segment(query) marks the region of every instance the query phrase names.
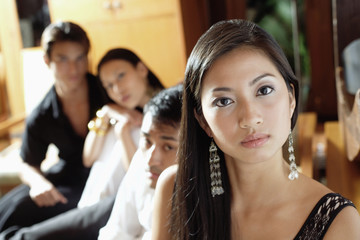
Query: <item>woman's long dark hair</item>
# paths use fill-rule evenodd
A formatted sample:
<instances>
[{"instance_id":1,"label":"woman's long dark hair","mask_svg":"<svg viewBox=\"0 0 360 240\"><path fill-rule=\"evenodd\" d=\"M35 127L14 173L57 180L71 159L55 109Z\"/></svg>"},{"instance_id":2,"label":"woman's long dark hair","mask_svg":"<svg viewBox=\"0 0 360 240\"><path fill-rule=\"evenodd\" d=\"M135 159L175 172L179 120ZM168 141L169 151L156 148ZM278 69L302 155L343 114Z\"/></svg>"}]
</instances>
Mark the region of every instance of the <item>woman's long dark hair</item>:
<instances>
[{"instance_id":1,"label":"woman's long dark hair","mask_svg":"<svg viewBox=\"0 0 360 240\"><path fill-rule=\"evenodd\" d=\"M101 67L106 63L113 60L124 60L130 63L135 67L136 67L139 62L143 62L145 66L145 64L135 53L128 49L122 48L116 48L108 51L102 58L99 62L97 68L98 74L99 74ZM147 75L149 86L153 91L152 95L165 88L161 82L155 74L146 66L148 69L148 77Z\"/></svg>"},{"instance_id":2,"label":"woman's long dark hair","mask_svg":"<svg viewBox=\"0 0 360 240\"><path fill-rule=\"evenodd\" d=\"M230 213L231 199L231 190L223 152L218 148L220 159L223 186L225 193L218 196L212 197L210 189L209 152L209 146L211 140L195 119L194 110L200 115L202 115L200 96L202 80L207 71L218 58L237 48L245 46L264 52L276 67L283 77L290 92L294 91L296 102L298 102L299 91L298 82L282 50L272 36L254 23L243 20L229 20L216 23L205 33L201 36L194 48L188 60L185 73L180 143L178 155L179 164L174 191L171 221L171 234L173 238L178 240L191 239L231 239L231 217ZM291 120L291 128L294 128L297 118L297 104Z\"/></svg>"}]
</instances>

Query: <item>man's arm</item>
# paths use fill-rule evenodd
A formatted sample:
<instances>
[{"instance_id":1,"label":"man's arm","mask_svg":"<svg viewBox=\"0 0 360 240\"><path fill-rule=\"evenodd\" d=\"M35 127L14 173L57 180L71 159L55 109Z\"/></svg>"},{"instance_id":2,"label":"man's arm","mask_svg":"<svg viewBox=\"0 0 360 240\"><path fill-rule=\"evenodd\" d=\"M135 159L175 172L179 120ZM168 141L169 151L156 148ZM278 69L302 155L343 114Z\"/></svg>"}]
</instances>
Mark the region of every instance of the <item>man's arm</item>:
<instances>
[{"instance_id":1,"label":"man's arm","mask_svg":"<svg viewBox=\"0 0 360 240\"><path fill-rule=\"evenodd\" d=\"M23 183L27 184L30 188L30 193L29 191L30 196L36 204L40 207L53 206L59 202L64 204L67 203L67 199L54 187L52 183L47 180L43 175L39 167L35 167L23 162L20 168L20 177Z\"/></svg>"},{"instance_id":2,"label":"man's arm","mask_svg":"<svg viewBox=\"0 0 360 240\"><path fill-rule=\"evenodd\" d=\"M135 239L142 230L142 227L139 221L135 198L136 183L139 181L138 176L138 168L143 169L143 163L141 166L141 158L137 157L139 154L136 152L128 170L118 190L115 202L109 219L107 223L104 227L100 229L98 240L113 240L118 239L127 240L127 239L131 240Z\"/></svg>"}]
</instances>

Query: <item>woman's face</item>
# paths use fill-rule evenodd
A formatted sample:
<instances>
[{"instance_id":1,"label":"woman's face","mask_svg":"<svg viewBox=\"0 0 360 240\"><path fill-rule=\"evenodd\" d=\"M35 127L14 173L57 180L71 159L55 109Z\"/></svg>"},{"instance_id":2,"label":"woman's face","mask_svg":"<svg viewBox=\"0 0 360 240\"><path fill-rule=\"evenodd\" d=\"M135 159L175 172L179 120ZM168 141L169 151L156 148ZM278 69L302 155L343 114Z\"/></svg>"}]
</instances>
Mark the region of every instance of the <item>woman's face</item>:
<instances>
[{"instance_id":1,"label":"woman's face","mask_svg":"<svg viewBox=\"0 0 360 240\"><path fill-rule=\"evenodd\" d=\"M148 82L147 78L148 70L143 63L139 62L135 67L127 61L123 60L112 60L107 62L101 66L99 74L101 81L109 96L116 103L126 108L133 109L138 106L143 107L150 98L147 94Z\"/></svg>"},{"instance_id":2,"label":"woman's face","mask_svg":"<svg viewBox=\"0 0 360 240\"><path fill-rule=\"evenodd\" d=\"M198 117L201 125L210 137L212 137L224 153L226 158L232 158L245 162L261 162L273 157L281 152L281 148L290 133L292 115L296 104L292 93L288 89L283 78L269 58L261 51L243 47L234 50L216 60L203 79L201 94L201 104L203 112L203 117Z\"/></svg>"}]
</instances>

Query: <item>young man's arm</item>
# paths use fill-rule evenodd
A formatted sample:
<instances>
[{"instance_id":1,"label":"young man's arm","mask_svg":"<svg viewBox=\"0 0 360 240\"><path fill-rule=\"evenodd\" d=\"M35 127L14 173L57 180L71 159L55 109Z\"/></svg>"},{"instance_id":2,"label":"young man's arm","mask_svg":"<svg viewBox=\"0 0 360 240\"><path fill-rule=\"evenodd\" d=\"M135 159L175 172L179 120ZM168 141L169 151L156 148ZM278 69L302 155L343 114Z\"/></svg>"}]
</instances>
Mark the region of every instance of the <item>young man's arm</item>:
<instances>
[{"instance_id":1,"label":"young man's arm","mask_svg":"<svg viewBox=\"0 0 360 240\"><path fill-rule=\"evenodd\" d=\"M20 151L20 157L23 161L20 166L19 173L22 182L30 187L30 191L29 194L33 201L40 207L54 206L58 202L66 204L68 200L60 193L57 190L50 181L45 178L40 168L41 164L45 158L49 144L42 134L45 130L46 124L48 119L46 115L40 115L39 107L31 113L27 118L26 125L22 140L22 145Z\"/></svg>"},{"instance_id":2,"label":"young man's arm","mask_svg":"<svg viewBox=\"0 0 360 240\"><path fill-rule=\"evenodd\" d=\"M139 169L143 169L142 159L138 157L138 152L136 152L134 156L131 164L118 190L113 208L109 219L107 223L104 227L100 229L99 234L98 240L113 240L120 239L125 240L129 239L130 240L137 239L137 237L142 231L142 227L138 217L138 213L136 205L135 192L137 187L138 187L136 183L144 179L139 179L138 174Z\"/></svg>"},{"instance_id":3,"label":"young man's arm","mask_svg":"<svg viewBox=\"0 0 360 240\"><path fill-rule=\"evenodd\" d=\"M54 187L52 183L45 178L42 174L40 168L32 166L24 162L21 166L20 171L20 177L22 181L30 187L30 193L29 191L30 196L33 200L39 207L52 206L60 202L64 204L67 203L67 199Z\"/></svg>"}]
</instances>

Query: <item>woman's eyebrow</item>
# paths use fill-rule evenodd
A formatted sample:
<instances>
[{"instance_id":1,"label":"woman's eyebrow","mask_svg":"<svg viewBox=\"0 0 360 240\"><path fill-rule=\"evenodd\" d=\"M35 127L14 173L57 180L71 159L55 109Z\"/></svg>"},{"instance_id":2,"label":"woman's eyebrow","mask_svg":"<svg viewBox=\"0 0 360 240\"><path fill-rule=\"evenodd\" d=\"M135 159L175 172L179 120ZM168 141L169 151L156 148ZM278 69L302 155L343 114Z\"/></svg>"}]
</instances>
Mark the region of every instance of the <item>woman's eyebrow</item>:
<instances>
[{"instance_id":1,"label":"woman's eyebrow","mask_svg":"<svg viewBox=\"0 0 360 240\"><path fill-rule=\"evenodd\" d=\"M229 92L232 90L230 88L226 87L218 87L220 88L215 88L211 91L213 92L224 91Z\"/></svg>"},{"instance_id":2,"label":"woman's eyebrow","mask_svg":"<svg viewBox=\"0 0 360 240\"><path fill-rule=\"evenodd\" d=\"M263 74L259 76L252 80L249 84L249 86L252 86L257 83L257 82L263 78L268 76L275 77L274 75L269 73L264 73L266 74Z\"/></svg>"},{"instance_id":3,"label":"woman's eyebrow","mask_svg":"<svg viewBox=\"0 0 360 240\"><path fill-rule=\"evenodd\" d=\"M266 74L262 74L251 81L250 80L249 86L253 86L255 84L263 78L268 76L275 77L274 75L269 73L264 73ZM211 91L213 92L217 92L222 91L228 92L232 91L231 88L225 87L217 87L219 88L215 88Z\"/></svg>"}]
</instances>

